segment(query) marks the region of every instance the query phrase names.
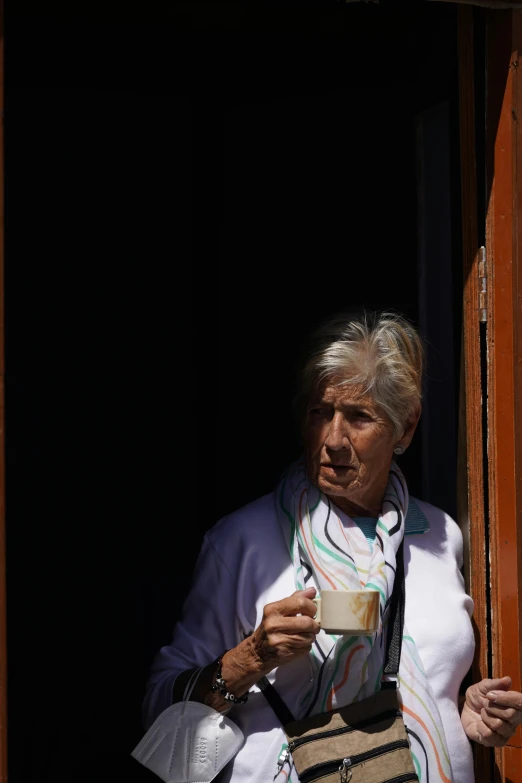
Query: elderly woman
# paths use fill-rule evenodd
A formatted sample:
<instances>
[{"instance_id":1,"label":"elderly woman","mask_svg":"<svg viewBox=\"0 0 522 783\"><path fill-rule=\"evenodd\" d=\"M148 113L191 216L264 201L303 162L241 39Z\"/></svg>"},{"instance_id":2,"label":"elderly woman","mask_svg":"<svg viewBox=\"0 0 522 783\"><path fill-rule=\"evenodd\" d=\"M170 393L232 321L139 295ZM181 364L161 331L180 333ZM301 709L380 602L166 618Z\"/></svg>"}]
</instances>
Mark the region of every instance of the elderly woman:
<instances>
[{"instance_id":1,"label":"elderly woman","mask_svg":"<svg viewBox=\"0 0 522 783\"><path fill-rule=\"evenodd\" d=\"M302 373L297 401L304 448L303 457L289 468L276 490L219 521L205 536L192 586L171 644L161 649L154 662L143 709L147 728L164 709L181 698L194 668L204 667L191 697L225 713L232 706L230 716L245 734L246 742L224 771L224 779L236 783L298 780L282 727L257 684L265 675L297 719L361 701L381 689L386 612L393 588L399 546L403 543L405 578L405 613L398 680L401 706L415 769L420 781L470 783L474 780L470 740L492 747L504 745L522 720L522 696L510 690L510 677L483 681L468 688L463 706L459 710L459 689L473 659L474 639L470 618L473 606L462 579L462 536L455 522L439 508L409 496L406 481L394 459L410 446L421 413L422 343L415 329L398 314L377 314L336 318L316 330ZM381 624L373 637L327 634L317 622L314 596L323 589L345 590L364 587L378 589L381 599Z\"/></svg>"}]
</instances>

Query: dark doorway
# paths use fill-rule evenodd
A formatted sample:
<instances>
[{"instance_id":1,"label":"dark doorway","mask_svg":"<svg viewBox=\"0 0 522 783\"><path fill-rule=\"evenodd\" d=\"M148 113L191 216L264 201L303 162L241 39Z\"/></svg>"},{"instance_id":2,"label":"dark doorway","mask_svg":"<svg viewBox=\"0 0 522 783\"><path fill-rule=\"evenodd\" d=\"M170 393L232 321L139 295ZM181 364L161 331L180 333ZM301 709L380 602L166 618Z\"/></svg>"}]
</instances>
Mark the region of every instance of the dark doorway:
<instances>
[{"instance_id":1,"label":"dark doorway","mask_svg":"<svg viewBox=\"0 0 522 783\"><path fill-rule=\"evenodd\" d=\"M92 8L88 11L21 5L9 12L6 98L7 410L7 487L10 782L68 781L81 757L86 780L118 780L141 731L140 705L150 660L178 619L202 536L218 518L271 489L300 448L291 415L295 360L303 334L324 317L353 304L398 309L426 330L430 343L427 393L431 409L440 411L454 395L458 349L447 362L449 340L459 347L460 322L433 307L423 320L429 288L419 295L420 256L419 211L419 117L442 103L447 109L443 143L431 153L450 167L432 207L447 219L459 214L456 115L456 14L451 4L421 3L401 11L392 3L346 5L335 0L305 2L173 3L163 10ZM425 497L421 457L431 434L422 431L402 462L413 493ZM459 265L458 219L446 229L444 275ZM446 440L447 458L438 468L451 476L457 451ZM448 281L450 296L458 296L460 276ZM424 171L424 184L432 194L433 172Z\"/></svg>"},{"instance_id":2,"label":"dark doorway","mask_svg":"<svg viewBox=\"0 0 522 783\"><path fill-rule=\"evenodd\" d=\"M217 419L215 519L273 488L288 462L299 454L299 444L290 413L296 355L305 334L323 318L352 305L399 310L419 326L427 340L428 368L425 394L426 422L403 462L412 492L455 513L455 434L460 321L453 311L460 294L459 195L455 8L420 5L414 10L400 11L388 5L341 7L335 3L298 9L290 3L274 12L261 5L256 15L243 17L241 32L214 39L222 55L206 41L206 56L212 71L212 90L206 102L215 135L211 150L216 178L223 183L215 202L220 240L220 261L215 283L219 301L221 402ZM429 455L444 481L427 483L423 467Z\"/></svg>"}]
</instances>

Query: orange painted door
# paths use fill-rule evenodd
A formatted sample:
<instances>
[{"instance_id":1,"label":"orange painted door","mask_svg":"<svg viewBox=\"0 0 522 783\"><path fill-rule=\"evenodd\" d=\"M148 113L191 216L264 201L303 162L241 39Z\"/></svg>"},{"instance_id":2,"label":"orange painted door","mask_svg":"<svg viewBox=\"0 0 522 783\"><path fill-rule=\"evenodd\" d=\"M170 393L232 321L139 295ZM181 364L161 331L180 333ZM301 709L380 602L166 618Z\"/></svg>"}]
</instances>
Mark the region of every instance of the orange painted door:
<instances>
[{"instance_id":1,"label":"orange painted door","mask_svg":"<svg viewBox=\"0 0 522 783\"><path fill-rule=\"evenodd\" d=\"M522 631L521 598L522 576L522 170L522 10L512 11L488 11L486 15L486 145L487 352L487 451L488 481L491 667L494 676L511 675L514 690L522 691ZM522 732L520 727L504 749L495 751L495 780L522 783Z\"/></svg>"},{"instance_id":2,"label":"orange painted door","mask_svg":"<svg viewBox=\"0 0 522 783\"><path fill-rule=\"evenodd\" d=\"M485 677L511 675L513 690L522 691L522 228L522 10L490 10L478 13L463 5L459 9L460 135L464 286L463 317L463 404L460 473L464 478L458 512L469 539L466 579L476 607L474 619L477 647L472 676L475 681ZM504 749L492 750L474 746L476 783L522 783L522 732L520 727Z\"/></svg>"}]
</instances>

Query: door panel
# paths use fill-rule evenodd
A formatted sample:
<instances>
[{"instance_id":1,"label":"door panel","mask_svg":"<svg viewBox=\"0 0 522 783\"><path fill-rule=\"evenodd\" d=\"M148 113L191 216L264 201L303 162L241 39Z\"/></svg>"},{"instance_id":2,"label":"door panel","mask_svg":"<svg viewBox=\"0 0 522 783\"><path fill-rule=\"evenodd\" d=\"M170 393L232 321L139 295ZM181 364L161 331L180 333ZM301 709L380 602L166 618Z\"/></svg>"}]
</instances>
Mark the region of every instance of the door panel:
<instances>
[{"instance_id":1,"label":"door panel","mask_svg":"<svg viewBox=\"0 0 522 783\"><path fill-rule=\"evenodd\" d=\"M474 683L490 675L490 661L488 643L488 625L489 611L487 589L487 556L488 542L486 520L484 481L484 437L483 426L484 414L482 354L484 341L479 318L479 236L477 210L477 185L475 115L475 74L473 12L471 8L461 6L458 17L459 91L463 275L463 331L462 370L463 378L458 468L459 478L459 523L465 534L467 556L465 564L465 574L469 592L475 603L473 619L476 647L471 677ZM473 743L476 783L491 783L493 758L491 749Z\"/></svg>"},{"instance_id":2,"label":"door panel","mask_svg":"<svg viewBox=\"0 0 522 783\"><path fill-rule=\"evenodd\" d=\"M492 622L492 676L511 676L513 690L521 691L521 648L520 593L522 570L522 487L521 482L522 460L521 402L522 384L522 261L519 229L522 203L522 139L518 117L522 108L522 82L519 71L522 66L522 14L518 11L506 12L491 11L486 16L487 76L486 162L488 191L487 210L488 285L488 426L489 510ZM520 727L504 749L496 751L496 779L516 783L522 780L522 733Z\"/></svg>"}]
</instances>

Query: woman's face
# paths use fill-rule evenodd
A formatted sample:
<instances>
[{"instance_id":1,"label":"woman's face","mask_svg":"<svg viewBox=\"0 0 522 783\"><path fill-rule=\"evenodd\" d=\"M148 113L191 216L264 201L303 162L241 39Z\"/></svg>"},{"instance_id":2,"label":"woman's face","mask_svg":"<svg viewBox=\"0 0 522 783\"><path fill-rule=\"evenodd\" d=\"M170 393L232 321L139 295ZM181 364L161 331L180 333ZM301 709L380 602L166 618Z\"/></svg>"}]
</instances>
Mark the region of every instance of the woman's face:
<instances>
[{"instance_id":1,"label":"woman's face","mask_svg":"<svg viewBox=\"0 0 522 783\"><path fill-rule=\"evenodd\" d=\"M399 443L407 446L411 440L419 416L401 438L394 434L394 426L385 412L356 386L346 385L338 386L333 378L323 383L307 408L304 428L305 456L310 479L343 510L352 515L368 512L376 516L380 511L395 446Z\"/></svg>"}]
</instances>

